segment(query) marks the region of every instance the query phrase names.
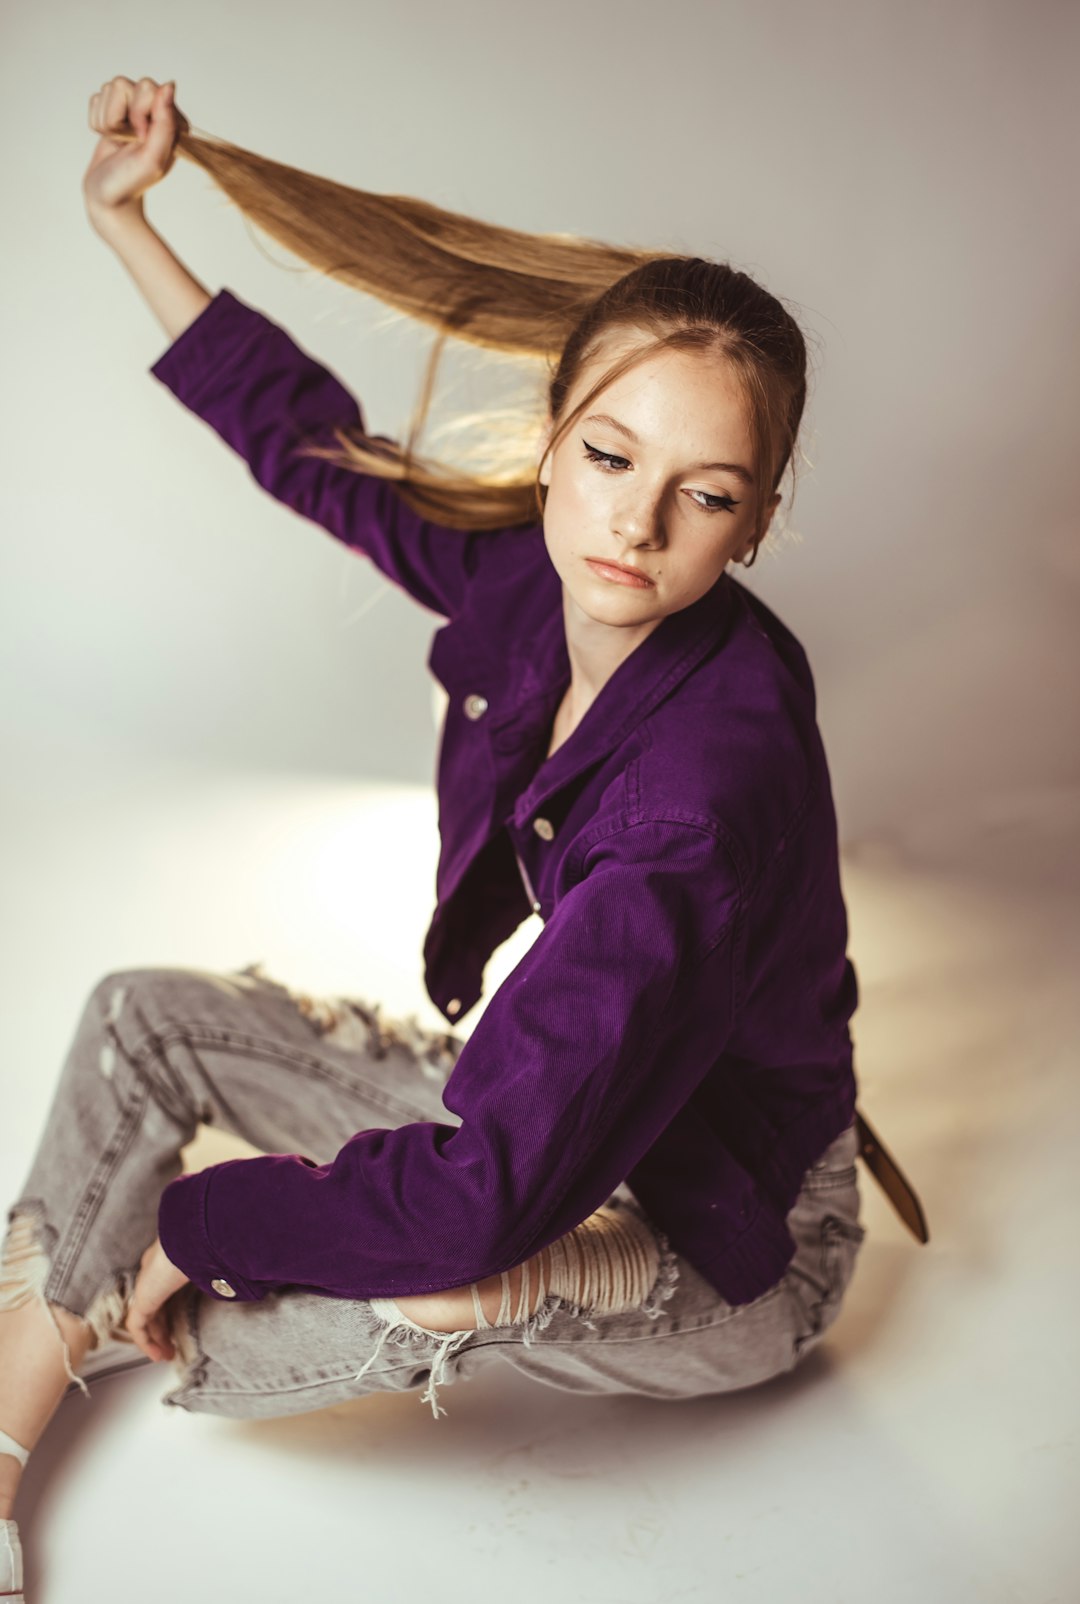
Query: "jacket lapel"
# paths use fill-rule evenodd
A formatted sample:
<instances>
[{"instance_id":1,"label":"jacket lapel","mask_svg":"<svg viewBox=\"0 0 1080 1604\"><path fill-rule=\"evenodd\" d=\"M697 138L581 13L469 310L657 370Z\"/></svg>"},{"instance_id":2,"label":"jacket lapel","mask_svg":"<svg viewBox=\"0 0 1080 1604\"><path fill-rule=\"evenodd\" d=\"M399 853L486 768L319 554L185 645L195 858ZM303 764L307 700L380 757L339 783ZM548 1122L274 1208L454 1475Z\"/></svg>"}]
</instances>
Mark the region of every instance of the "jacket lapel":
<instances>
[{"instance_id":1,"label":"jacket lapel","mask_svg":"<svg viewBox=\"0 0 1080 1604\"><path fill-rule=\"evenodd\" d=\"M734 601L734 582L725 569L712 589L690 606L669 615L619 664L571 735L537 769L528 787L517 797L511 818L520 828L560 790L619 747L639 723L670 695L720 642L730 624ZM513 673L514 689L505 712L494 718L489 729L495 751L507 752L533 746L549 728L572 677L562 610L562 585L544 549L547 575L532 576L534 585L528 606L532 627L518 635ZM544 605L535 613L539 589Z\"/></svg>"}]
</instances>

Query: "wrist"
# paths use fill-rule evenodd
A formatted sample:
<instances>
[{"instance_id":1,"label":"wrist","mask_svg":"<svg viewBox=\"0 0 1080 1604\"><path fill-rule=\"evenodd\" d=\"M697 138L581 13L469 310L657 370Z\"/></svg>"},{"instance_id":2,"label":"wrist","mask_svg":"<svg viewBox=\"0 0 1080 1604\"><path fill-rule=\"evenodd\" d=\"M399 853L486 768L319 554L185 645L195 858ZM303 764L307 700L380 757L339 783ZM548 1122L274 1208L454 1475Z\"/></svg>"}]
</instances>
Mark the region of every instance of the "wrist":
<instances>
[{"instance_id":1,"label":"wrist","mask_svg":"<svg viewBox=\"0 0 1080 1604\"><path fill-rule=\"evenodd\" d=\"M87 206L87 214L92 228L107 243L130 236L134 232L142 232L150 228L140 200L115 207Z\"/></svg>"}]
</instances>

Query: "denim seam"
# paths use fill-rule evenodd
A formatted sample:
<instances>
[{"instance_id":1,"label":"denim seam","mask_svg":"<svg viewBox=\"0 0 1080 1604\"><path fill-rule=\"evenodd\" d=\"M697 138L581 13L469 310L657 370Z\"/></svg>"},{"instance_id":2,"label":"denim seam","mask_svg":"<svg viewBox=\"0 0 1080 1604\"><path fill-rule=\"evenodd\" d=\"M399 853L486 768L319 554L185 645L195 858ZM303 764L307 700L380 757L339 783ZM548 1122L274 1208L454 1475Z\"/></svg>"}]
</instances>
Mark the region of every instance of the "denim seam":
<instances>
[{"instance_id":1,"label":"denim seam","mask_svg":"<svg viewBox=\"0 0 1080 1604\"><path fill-rule=\"evenodd\" d=\"M262 1387L208 1387L188 1373L174 1391L180 1391L189 1396L246 1397L259 1397L298 1393L317 1387L331 1386L344 1382L351 1382L355 1376L355 1369L351 1369L339 1375L283 1385L274 1385ZM380 1370L379 1376L393 1375L417 1370L417 1363L407 1363ZM206 1356L201 1354L201 1360L205 1361Z\"/></svg>"},{"instance_id":2,"label":"denim seam","mask_svg":"<svg viewBox=\"0 0 1080 1604\"><path fill-rule=\"evenodd\" d=\"M79 1200L63 1248L58 1241L45 1291L48 1301L61 1301L61 1297L49 1290L59 1284L62 1289L68 1285L79 1254L104 1200L109 1182L127 1153L142 1121L147 1102L148 1088L140 1081L124 1106L112 1139L101 1155Z\"/></svg>"},{"instance_id":3,"label":"denim seam","mask_svg":"<svg viewBox=\"0 0 1080 1604\"><path fill-rule=\"evenodd\" d=\"M748 1309L765 1305L783 1294L785 1285L782 1280L751 1304L728 1307L717 1316L706 1316L693 1322L669 1315L669 1323L663 1327L654 1324L653 1329L630 1335L600 1335L595 1338L572 1338L564 1340L544 1334L543 1345L547 1347L577 1348L584 1342L606 1346L656 1340L661 1335L665 1338L682 1335L692 1335L699 1331L717 1328L746 1313ZM517 1346L513 1338L492 1338L485 1345ZM626 1310L614 1315L597 1317L603 1319L620 1320L638 1311Z\"/></svg>"},{"instance_id":4,"label":"denim seam","mask_svg":"<svg viewBox=\"0 0 1080 1604\"><path fill-rule=\"evenodd\" d=\"M428 1118L428 1113L418 1111L418 1107L387 1096L383 1088L359 1076L346 1074L340 1066L328 1060L292 1047L283 1050L279 1041L203 1024L195 1023L155 1032L141 1043L131 1055L135 1061L156 1057L163 1059L166 1049L177 1041L191 1047L213 1047L238 1050L246 1057L257 1056L296 1069L312 1078L330 1081L361 1097L393 1116L403 1115L405 1121Z\"/></svg>"},{"instance_id":5,"label":"denim seam","mask_svg":"<svg viewBox=\"0 0 1080 1604\"><path fill-rule=\"evenodd\" d=\"M544 1334L541 1347L548 1349L558 1348L575 1351L583 1346L608 1348L642 1342L669 1340L682 1336L690 1336L726 1325L731 1319L744 1314L752 1305L731 1307L717 1318L704 1318L692 1324L680 1322L630 1335L603 1335L562 1339ZM754 1300L755 1308L779 1296L784 1292L784 1282L779 1282L758 1300ZM483 1346L519 1346L513 1339L501 1338L491 1340Z\"/></svg>"}]
</instances>

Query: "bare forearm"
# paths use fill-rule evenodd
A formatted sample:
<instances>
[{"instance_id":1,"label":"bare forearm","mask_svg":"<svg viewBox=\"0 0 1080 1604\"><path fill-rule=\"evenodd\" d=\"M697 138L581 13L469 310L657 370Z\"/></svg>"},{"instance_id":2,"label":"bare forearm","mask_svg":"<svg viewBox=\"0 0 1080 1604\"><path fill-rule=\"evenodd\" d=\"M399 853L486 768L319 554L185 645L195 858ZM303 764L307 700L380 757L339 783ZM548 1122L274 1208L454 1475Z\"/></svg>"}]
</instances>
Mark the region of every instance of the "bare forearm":
<instances>
[{"instance_id":1,"label":"bare forearm","mask_svg":"<svg viewBox=\"0 0 1080 1604\"><path fill-rule=\"evenodd\" d=\"M140 211L90 221L95 231L114 251L126 268L170 340L174 340L205 308L213 297L206 287L191 274Z\"/></svg>"}]
</instances>

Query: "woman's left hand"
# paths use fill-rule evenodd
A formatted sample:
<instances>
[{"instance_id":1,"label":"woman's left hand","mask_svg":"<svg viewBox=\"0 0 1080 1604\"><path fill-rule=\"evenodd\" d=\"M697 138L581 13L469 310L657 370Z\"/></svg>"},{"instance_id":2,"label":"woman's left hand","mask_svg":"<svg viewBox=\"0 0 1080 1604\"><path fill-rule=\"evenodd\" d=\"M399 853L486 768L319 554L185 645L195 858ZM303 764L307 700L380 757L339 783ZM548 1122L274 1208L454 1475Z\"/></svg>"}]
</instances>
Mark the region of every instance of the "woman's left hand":
<instances>
[{"instance_id":1,"label":"woman's left hand","mask_svg":"<svg viewBox=\"0 0 1080 1604\"><path fill-rule=\"evenodd\" d=\"M173 1359L175 1355L169 1320L164 1307L170 1297L191 1280L166 1257L159 1239L155 1239L143 1254L124 1325L139 1348L153 1360Z\"/></svg>"}]
</instances>

